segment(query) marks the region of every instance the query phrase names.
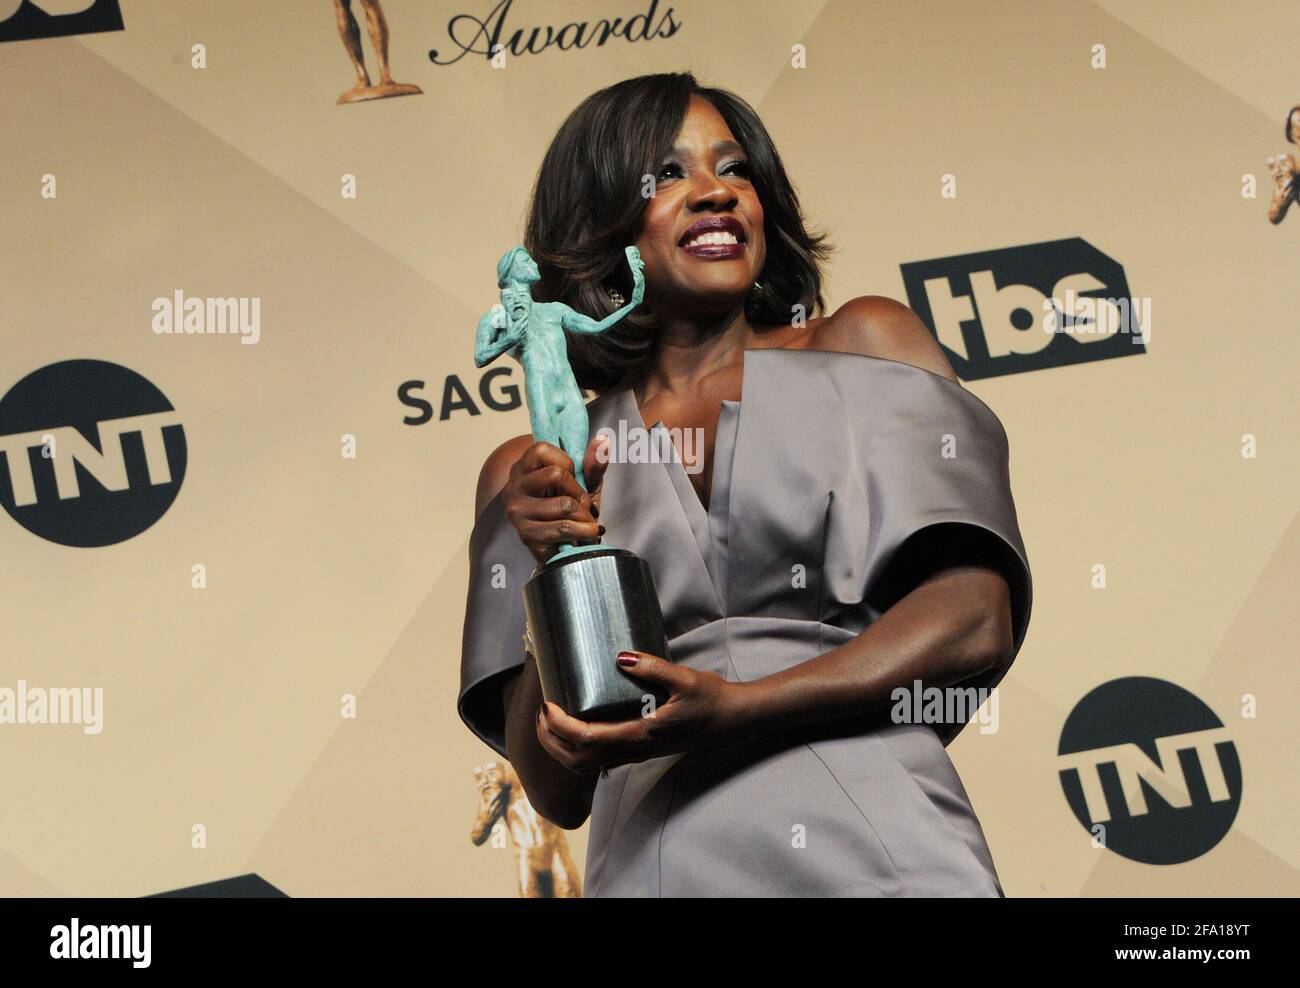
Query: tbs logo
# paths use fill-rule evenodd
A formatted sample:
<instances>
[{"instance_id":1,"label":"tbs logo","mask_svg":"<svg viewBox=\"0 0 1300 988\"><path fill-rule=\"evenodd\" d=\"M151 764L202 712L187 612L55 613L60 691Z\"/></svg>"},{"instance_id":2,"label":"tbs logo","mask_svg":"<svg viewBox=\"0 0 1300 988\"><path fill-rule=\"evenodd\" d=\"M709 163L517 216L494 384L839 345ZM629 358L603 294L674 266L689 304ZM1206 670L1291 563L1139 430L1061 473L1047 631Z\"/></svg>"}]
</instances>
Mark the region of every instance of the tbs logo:
<instances>
[{"instance_id":1,"label":"tbs logo","mask_svg":"<svg viewBox=\"0 0 1300 988\"><path fill-rule=\"evenodd\" d=\"M1122 265L1079 238L903 264L901 270L910 306L932 330L961 379L972 380L1082 362L1144 353L1150 326L1150 307L1131 297Z\"/></svg>"},{"instance_id":2,"label":"tbs logo","mask_svg":"<svg viewBox=\"0 0 1300 988\"><path fill-rule=\"evenodd\" d=\"M1242 772L1237 750L1229 732L1214 711L1192 693L1172 683L1149 677L1128 677L1105 683L1083 697L1066 720L1058 747L1058 769L1066 800L1077 819L1093 836L1095 843L1131 860L1151 864L1177 864L1199 857L1217 845L1232 827L1242 798Z\"/></svg>"},{"instance_id":3,"label":"tbs logo","mask_svg":"<svg viewBox=\"0 0 1300 988\"><path fill-rule=\"evenodd\" d=\"M25 40L123 30L123 24L119 0L0 0L0 42Z\"/></svg>"},{"instance_id":4,"label":"tbs logo","mask_svg":"<svg viewBox=\"0 0 1300 988\"><path fill-rule=\"evenodd\" d=\"M43 367L17 382L0 401L0 506L28 531L57 544L76 547L97 547L122 542L143 532L161 518L177 496L186 470L187 446L180 417L163 393L146 378L122 366L98 360L71 360Z\"/></svg>"}]
</instances>

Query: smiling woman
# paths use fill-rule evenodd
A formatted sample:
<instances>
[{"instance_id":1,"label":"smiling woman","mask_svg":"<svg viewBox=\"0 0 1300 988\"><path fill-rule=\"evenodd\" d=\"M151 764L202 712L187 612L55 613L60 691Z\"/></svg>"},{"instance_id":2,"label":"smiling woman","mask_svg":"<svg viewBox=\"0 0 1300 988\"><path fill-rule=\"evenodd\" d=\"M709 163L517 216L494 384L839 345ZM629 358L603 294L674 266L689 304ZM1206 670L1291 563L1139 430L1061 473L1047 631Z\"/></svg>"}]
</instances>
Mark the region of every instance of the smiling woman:
<instances>
[{"instance_id":1,"label":"smiling woman","mask_svg":"<svg viewBox=\"0 0 1300 988\"><path fill-rule=\"evenodd\" d=\"M707 314L727 311L726 300L743 299L745 319L751 324L788 325L798 305L809 318L823 308L821 264L831 251L826 236L807 232L797 198L776 149L760 119L744 101L726 91L701 88L685 73L635 78L593 94L571 113L553 140L539 170L526 227L525 245L538 263L543 277L533 292L536 299L559 300L596 317L615 310L610 288L629 298L633 286L622 257L626 244L636 243L646 264L647 305L627 318L614 333L570 341L570 356L579 385L600 391L619 382L625 369L640 364L658 337L657 315L678 294ZM725 264L688 264L692 256L680 240L698 222L728 224L745 247L721 253ZM715 188L704 191L704 208L691 212L681 205L702 176L709 176Z\"/></svg>"},{"instance_id":2,"label":"smiling woman","mask_svg":"<svg viewBox=\"0 0 1300 988\"><path fill-rule=\"evenodd\" d=\"M565 121L541 165L525 243L540 272L533 302L562 301L593 318L606 318L631 291L623 251L633 243L644 262L644 303L602 336L568 334L568 352L579 383L600 393L587 405L592 439L581 465L586 491L563 450L522 435L502 445L486 461L479 477L461 670L460 713L471 730L512 762L537 812L566 828L591 821L585 882L588 895L1001 895L1001 886L976 816L944 748L968 721L970 709L958 721L918 723L890 716L921 705L901 702L900 691L946 689L978 694L1001 681L1025 638L1033 594L1009 485L1007 437L993 411L961 387L934 339L907 306L879 296L858 296L826 316L821 291L825 236L810 234L771 138L752 108L730 92L700 87L688 73L631 79L592 95ZM523 648L522 586L559 543L598 539L603 525L609 544L629 549L650 564L661 597L670 655L610 655L624 674L669 697L651 715L620 723L584 723L542 699L535 662ZM600 436L646 425L657 435L700 429L704 468L689 474L677 460L632 461L596 456Z\"/></svg>"}]
</instances>

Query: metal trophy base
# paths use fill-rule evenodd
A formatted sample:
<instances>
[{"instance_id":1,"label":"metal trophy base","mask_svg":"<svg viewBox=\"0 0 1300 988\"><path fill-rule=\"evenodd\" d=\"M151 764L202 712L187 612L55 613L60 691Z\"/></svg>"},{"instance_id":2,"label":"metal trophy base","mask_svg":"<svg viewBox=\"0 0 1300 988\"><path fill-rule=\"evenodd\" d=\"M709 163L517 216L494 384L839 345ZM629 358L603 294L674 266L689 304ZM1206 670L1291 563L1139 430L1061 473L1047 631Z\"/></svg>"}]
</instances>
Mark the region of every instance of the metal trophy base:
<instances>
[{"instance_id":1,"label":"metal trophy base","mask_svg":"<svg viewBox=\"0 0 1300 988\"><path fill-rule=\"evenodd\" d=\"M582 552L550 560L523 587L528 630L544 697L578 719L590 721L630 720L643 715L646 695L654 695L656 705L665 702L668 694L623 672L617 665L617 653L622 650L642 651L670 660L658 596L650 568L640 557L625 549L590 546Z\"/></svg>"}]
</instances>

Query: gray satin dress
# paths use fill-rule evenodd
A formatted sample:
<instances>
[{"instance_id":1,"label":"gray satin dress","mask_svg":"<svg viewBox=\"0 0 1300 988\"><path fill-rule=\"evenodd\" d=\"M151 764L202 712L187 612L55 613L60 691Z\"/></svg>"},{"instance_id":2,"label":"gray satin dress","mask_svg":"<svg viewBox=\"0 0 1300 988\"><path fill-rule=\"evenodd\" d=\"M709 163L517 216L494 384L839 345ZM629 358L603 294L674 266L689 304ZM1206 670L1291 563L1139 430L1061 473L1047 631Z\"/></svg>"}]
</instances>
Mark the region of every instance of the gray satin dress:
<instances>
[{"instance_id":1,"label":"gray satin dress","mask_svg":"<svg viewBox=\"0 0 1300 988\"><path fill-rule=\"evenodd\" d=\"M724 401L716 438L710 505L705 511L681 462L609 463L600 506L606 544L630 549L648 562L657 582L673 661L736 681L754 681L812 658L855 638L908 589L896 575L920 564L917 532L951 534L1006 577L1012 596L1015 653L1028 626L1032 595L1030 573L1010 490L1006 433L990 408L957 384L905 363L829 351L758 349L745 351L742 401ZM849 728L818 726L774 733L754 743L696 750L611 769L595 788L585 873L587 896L997 896L1003 893L981 828L944 746L959 729L890 722L888 717ZM524 663L522 588L536 566L506 518L499 493L478 516L470 541L470 580L463 638L459 714L470 729L505 758L502 685ZM644 427L632 390L624 384L589 402L591 429ZM1006 670L961 685L994 687Z\"/></svg>"}]
</instances>

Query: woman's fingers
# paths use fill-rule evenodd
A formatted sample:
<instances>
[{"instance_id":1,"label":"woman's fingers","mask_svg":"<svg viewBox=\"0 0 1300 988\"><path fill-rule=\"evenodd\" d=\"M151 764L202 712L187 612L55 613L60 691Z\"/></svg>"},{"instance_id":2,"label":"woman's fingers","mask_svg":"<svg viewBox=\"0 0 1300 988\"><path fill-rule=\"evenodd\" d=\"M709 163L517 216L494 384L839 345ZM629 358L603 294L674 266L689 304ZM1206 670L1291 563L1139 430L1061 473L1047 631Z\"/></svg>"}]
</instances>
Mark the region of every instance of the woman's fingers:
<instances>
[{"instance_id":1,"label":"woman's fingers","mask_svg":"<svg viewBox=\"0 0 1300 988\"><path fill-rule=\"evenodd\" d=\"M583 523L594 522L593 517L582 502L570 495L562 495L553 497L534 499L528 508L530 517L533 521L557 521L566 519Z\"/></svg>"},{"instance_id":2,"label":"woman's fingers","mask_svg":"<svg viewBox=\"0 0 1300 988\"><path fill-rule=\"evenodd\" d=\"M604 435L597 435L590 441L584 456L583 471L592 500L598 508L601 486L609 461L611 443L609 437Z\"/></svg>"},{"instance_id":3,"label":"woman's fingers","mask_svg":"<svg viewBox=\"0 0 1300 988\"><path fill-rule=\"evenodd\" d=\"M566 497L573 501L575 515L587 516L592 497L577 481L571 465L565 467L546 465L521 475L513 481L513 495L538 500Z\"/></svg>"},{"instance_id":4,"label":"woman's fingers","mask_svg":"<svg viewBox=\"0 0 1300 988\"><path fill-rule=\"evenodd\" d=\"M543 702L538 718L538 739L552 757L571 770L580 773L593 772L605 767L613 767L627 761L626 742L643 739L645 726L634 721L616 723L590 723L573 718L557 705Z\"/></svg>"},{"instance_id":5,"label":"woman's fingers","mask_svg":"<svg viewBox=\"0 0 1300 988\"><path fill-rule=\"evenodd\" d=\"M512 473L517 477L526 477L548 468L556 468L573 475L573 461L565 451L553 444L543 441L538 441L529 446L512 467Z\"/></svg>"},{"instance_id":6,"label":"woman's fingers","mask_svg":"<svg viewBox=\"0 0 1300 988\"><path fill-rule=\"evenodd\" d=\"M543 563L554 554L556 545L562 543L580 544L598 542L605 529L597 521L596 499L577 482L571 458L560 447L544 442L536 442L525 451L513 466L506 497L506 515L533 556ZM599 467L595 481L603 474L603 464Z\"/></svg>"},{"instance_id":7,"label":"woman's fingers","mask_svg":"<svg viewBox=\"0 0 1300 988\"><path fill-rule=\"evenodd\" d=\"M559 544L585 544L598 542L605 529L597 523L581 523L564 520L553 522L536 522L526 520L514 523L521 541L537 561L544 563L554 555Z\"/></svg>"},{"instance_id":8,"label":"woman's fingers","mask_svg":"<svg viewBox=\"0 0 1300 988\"><path fill-rule=\"evenodd\" d=\"M539 558L547 559L558 543L583 543L599 541L605 530L592 516L588 508L569 495L548 498L523 498L512 500L507 507L507 515L522 539Z\"/></svg>"},{"instance_id":9,"label":"woman's fingers","mask_svg":"<svg viewBox=\"0 0 1300 988\"><path fill-rule=\"evenodd\" d=\"M551 546L561 543L577 543L598 541L605 531L604 527L597 522L579 522L568 519L547 522L526 521L519 531L526 541Z\"/></svg>"},{"instance_id":10,"label":"woman's fingers","mask_svg":"<svg viewBox=\"0 0 1300 988\"><path fill-rule=\"evenodd\" d=\"M562 449L545 443L537 443L529 452L537 451L527 462L524 457L519 461L520 469L514 480L516 492L532 498L541 499L563 496L571 497L576 503L570 513L581 520L589 520L593 516L589 510L594 501L598 503L599 494L598 490L607 464L600 462L602 437L597 436L589 444L584 457L584 473L589 489L584 489L575 476L572 461Z\"/></svg>"},{"instance_id":11,"label":"woman's fingers","mask_svg":"<svg viewBox=\"0 0 1300 988\"><path fill-rule=\"evenodd\" d=\"M559 495L569 495L580 501L588 499L587 493L578 482L570 462L565 466L550 464L544 465L518 476L515 482L517 492L536 498L544 498Z\"/></svg>"}]
</instances>

